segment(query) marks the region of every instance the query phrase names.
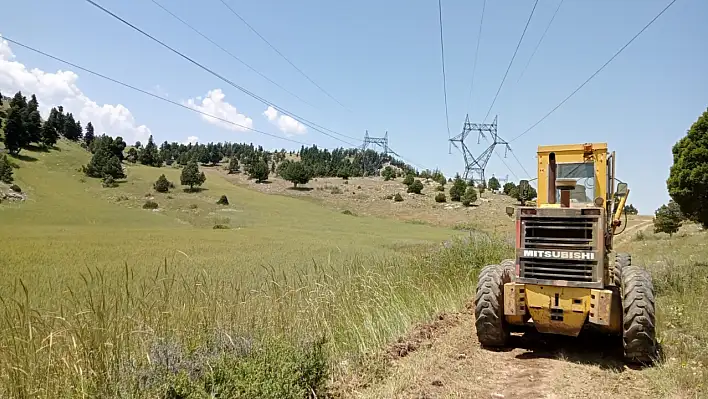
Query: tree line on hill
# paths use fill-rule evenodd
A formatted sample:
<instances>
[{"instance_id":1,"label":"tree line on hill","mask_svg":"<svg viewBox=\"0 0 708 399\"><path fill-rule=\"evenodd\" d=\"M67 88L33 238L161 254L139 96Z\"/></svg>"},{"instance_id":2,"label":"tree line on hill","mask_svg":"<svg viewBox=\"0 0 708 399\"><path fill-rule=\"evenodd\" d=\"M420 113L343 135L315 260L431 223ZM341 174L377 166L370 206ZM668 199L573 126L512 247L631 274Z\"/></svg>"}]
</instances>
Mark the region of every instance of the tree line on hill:
<instances>
[{"instance_id":1,"label":"tree line on hill","mask_svg":"<svg viewBox=\"0 0 708 399\"><path fill-rule=\"evenodd\" d=\"M316 177L339 177L343 178L380 175L387 181L402 176L411 193L423 188L414 179L431 179L441 184L435 189L442 192L446 183L454 183L450 199L460 198L468 192L461 189L459 175L449 180L438 170L425 170L421 171L387 154L369 150L339 148L332 150L303 146L297 151L276 150L268 151L251 143L229 143L187 144L165 141L158 148L151 135L145 145L139 142L129 148L126 142L119 136L114 138L103 133L97 137L90 121L85 126L69 112L65 112L62 106L53 107L47 119L42 121L36 96L32 94L29 100L19 91L11 98L0 96L0 125L3 131L2 141L10 156L18 156L23 149L34 148L50 150L61 137L79 143L92 153L91 161L81 169L87 176L104 179L104 184L115 185L114 180L126 177L123 161L157 167L176 164L183 167L189 166L186 180L192 188L203 180L196 164L216 165L228 158L228 173L244 173L258 182L266 181L271 173L276 173L296 186ZM669 232L684 220L695 222L708 229L708 110L706 110L672 148L673 162L666 184L672 201L656 210L655 220L659 230ZM497 178L493 177L486 181L464 183L469 187L475 187L481 196L486 188L495 191L499 190L523 203L537 197L537 191L530 185L521 186L509 181L501 187ZM6 183L12 182L13 167L4 154L0 158L0 180ZM636 208L631 204L624 206L627 214L637 214Z\"/></svg>"}]
</instances>

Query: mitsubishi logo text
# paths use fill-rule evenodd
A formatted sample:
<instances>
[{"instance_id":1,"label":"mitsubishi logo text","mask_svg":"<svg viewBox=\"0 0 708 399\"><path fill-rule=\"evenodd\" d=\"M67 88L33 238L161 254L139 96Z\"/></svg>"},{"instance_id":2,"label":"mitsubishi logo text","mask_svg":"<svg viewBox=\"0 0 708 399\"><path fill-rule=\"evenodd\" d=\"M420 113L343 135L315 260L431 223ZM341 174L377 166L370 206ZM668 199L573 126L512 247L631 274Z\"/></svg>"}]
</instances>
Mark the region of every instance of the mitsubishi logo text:
<instances>
[{"instance_id":1,"label":"mitsubishi logo text","mask_svg":"<svg viewBox=\"0 0 708 399\"><path fill-rule=\"evenodd\" d=\"M596 255L592 252L562 251L548 250L529 250L525 249L523 253L524 257L551 258L556 259L562 259L585 260L594 260Z\"/></svg>"}]
</instances>

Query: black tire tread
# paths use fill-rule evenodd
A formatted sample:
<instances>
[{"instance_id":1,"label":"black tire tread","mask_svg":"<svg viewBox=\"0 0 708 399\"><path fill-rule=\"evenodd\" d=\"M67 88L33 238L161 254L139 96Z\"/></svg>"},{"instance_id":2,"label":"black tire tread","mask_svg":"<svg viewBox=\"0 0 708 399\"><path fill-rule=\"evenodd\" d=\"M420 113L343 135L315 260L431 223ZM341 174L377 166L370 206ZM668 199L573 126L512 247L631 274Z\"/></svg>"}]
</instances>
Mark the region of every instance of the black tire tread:
<instances>
[{"instance_id":1,"label":"black tire tread","mask_svg":"<svg viewBox=\"0 0 708 399\"><path fill-rule=\"evenodd\" d=\"M656 355L657 347L655 335L656 328L654 287L652 283L650 274L645 270L637 266L628 266L623 268L621 276L622 284L623 324L623 342L625 359L631 362L651 363Z\"/></svg>"},{"instance_id":2,"label":"black tire tread","mask_svg":"<svg viewBox=\"0 0 708 399\"><path fill-rule=\"evenodd\" d=\"M505 268L500 265L489 265L484 267L480 273L477 285L475 299L475 322L478 339L482 346L493 347L503 346L507 341L510 334L509 330L505 322L503 311L503 281Z\"/></svg>"},{"instance_id":3,"label":"black tire tread","mask_svg":"<svg viewBox=\"0 0 708 399\"><path fill-rule=\"evenodd\" d=\"M631 254L627 253L615 253L615 261L613 267L612 280L615 286L620 287L621 285L621 274L623 268L628 267L632 265L632 259Z\"/></svg>"}]
</instances>

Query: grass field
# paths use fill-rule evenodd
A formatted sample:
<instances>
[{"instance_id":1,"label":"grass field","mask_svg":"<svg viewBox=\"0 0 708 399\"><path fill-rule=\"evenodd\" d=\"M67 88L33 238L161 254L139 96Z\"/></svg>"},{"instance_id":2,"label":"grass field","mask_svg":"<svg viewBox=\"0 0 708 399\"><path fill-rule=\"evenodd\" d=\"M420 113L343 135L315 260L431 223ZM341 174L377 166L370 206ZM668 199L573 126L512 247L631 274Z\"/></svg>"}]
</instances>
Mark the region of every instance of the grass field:
<instances>
[{"instance_id":1,"label":"grass field","mask_svg":"<svg viewBox=\"0 0 708 399\"><path fill-rule=\"evenodd\" d=\"M708 396L708 313L704 310L708 305L708 231L701 231L695 224L687 224L671 237L663 233L653 234L651 226L646 230L635 232L632 238L623 243L618 249L632 253L632 262L647 268L651 272L655 288L657 309L657 332L662 346L664 359L657 367L646 370L650 375L649 381L655 384L662 397L698 398Z\"/></svg>"},{"instance_id":2,"label":"grass field","mask_svg":"<svg viewBox=\"0 0 708 399\"><path fill-rule=\"evenodd\" d=\"M29 197L24 203L0 203L0 267L4 275L0 287L0 397L129 396L201 397L215 393L249 397L299 397L310 390L321 390L333 373L344 372L418 321L442 309L454 308L471 295L476 268L511 254L507 244L476 234L470 244L441 250L440 242L468 232L347 214L298 199L264 194L233 185L215 171L209 171L201 193L185 193L179 186L179 169L128 165L128 179L116 188L102 188L98 180L84 177L77 169L89 160L89 154L76 145L63 142L50 153L23 151L14 179ZM155 193L151 185L163 172L177 187L167 194ZM141 209L147 198L158 203L158 210ZM229 198L229 206L215 204L222 194ZM217 223L229 229L213 229Z\"/></svg>"}]
</instances>

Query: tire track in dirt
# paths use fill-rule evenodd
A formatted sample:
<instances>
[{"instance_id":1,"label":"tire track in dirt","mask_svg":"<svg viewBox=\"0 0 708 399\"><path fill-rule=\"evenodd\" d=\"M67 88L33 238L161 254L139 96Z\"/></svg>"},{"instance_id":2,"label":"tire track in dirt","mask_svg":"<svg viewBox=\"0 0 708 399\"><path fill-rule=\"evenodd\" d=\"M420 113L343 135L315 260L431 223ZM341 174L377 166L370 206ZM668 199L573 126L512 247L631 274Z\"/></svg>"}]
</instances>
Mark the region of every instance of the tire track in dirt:
<instances>
[{"instance_id":1,"label":"tire track in dirt","mask_svg":"<svg viewBox=\"0 0 708 399\"><path fill-rule=\"evenodd\" d=\"M458 398L551 399L572 398L636 398L657 397L650 392L648 382L642 371L633 370L624 366L621 359L621 341L589 336L575 338L527 333L523 335L514 335L508 348L496 351L482 349L476 337L473 314L469 311L446 315L447 325L439 329L423 342L418 341L413 347L418 348L392 360L388 376L374 386L350 392L346 397L359 398L398 398L413 399ZM405 346L404 339L397 342L398 347Z\"/></svg>"}]
</instances>

